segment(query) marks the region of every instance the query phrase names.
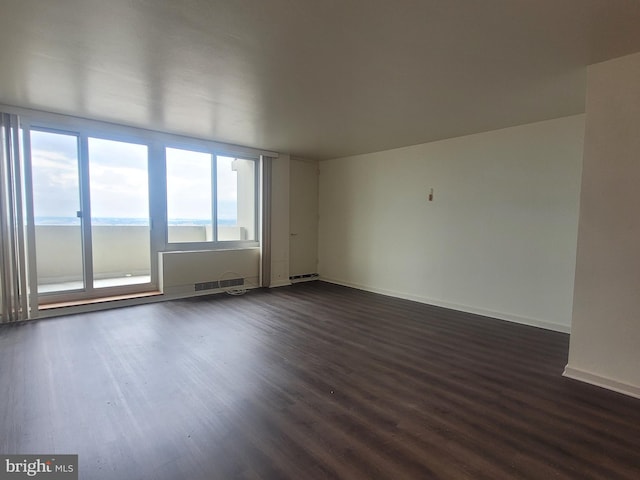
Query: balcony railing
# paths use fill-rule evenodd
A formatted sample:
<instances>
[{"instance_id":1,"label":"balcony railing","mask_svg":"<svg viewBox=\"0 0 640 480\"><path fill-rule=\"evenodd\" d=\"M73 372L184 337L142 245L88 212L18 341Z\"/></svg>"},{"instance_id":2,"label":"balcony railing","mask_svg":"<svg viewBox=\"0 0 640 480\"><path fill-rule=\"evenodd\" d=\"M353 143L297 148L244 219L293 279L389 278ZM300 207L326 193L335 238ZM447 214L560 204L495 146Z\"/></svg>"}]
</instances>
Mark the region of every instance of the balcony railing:
<instances>
[{"instance_id":1,"label":"balcony railing","mask_svg":"<svg viewBox=\"0 0 640 480\"><path fill-rule=\"evenodd\" d=\"M138 225L98 225L92 227L93 272L94 286L99 287L145 283L150 281L151 262L150 253L149 227ZM83 258L80 225L36 225L36 259L38 282L38 289L40 293L69 290L82 288L83 272ZM182 242L203 242L212 240L212 228L205 226L169 226L172 240ZM219 241L246 239L246 230L238 226L218 226Z\"/></svg>"}]
</instances>

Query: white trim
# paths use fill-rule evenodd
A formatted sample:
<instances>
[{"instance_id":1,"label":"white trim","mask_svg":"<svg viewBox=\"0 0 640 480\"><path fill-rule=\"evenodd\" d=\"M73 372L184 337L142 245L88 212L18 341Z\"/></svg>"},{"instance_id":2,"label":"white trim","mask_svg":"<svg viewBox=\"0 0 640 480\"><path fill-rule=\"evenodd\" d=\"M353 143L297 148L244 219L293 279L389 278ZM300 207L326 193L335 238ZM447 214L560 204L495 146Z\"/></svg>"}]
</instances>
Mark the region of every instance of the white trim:
<instances>
[{"instance_id":1,"label":"white trim","mask_svg":"<svg viewBox=\"0 0 640 480\"><path fill-rule=\"evenodd\" d=\"M599 387L640 399L640 387L628 384L599 375L568 366L567 364L563 373L563 376L569 378Z\"/></svg>"},{"instance_id":2,"label":"white trim","mask_svg":"<svg viewBox=\"0 0 640 480\"><path fill-rule=\"evenodd\" d=\"M319 280L371 292L431 305L469 313L493 318L497 319L563 333L570 333L570 326L562 324L493 311L461 304L445 302L427 297L389 290L372 287L337 279L330 278L320 275Z\"/></svg>"},{"instance_id":3,"label":"white trim","mask_svg":"<svg viewBox=\"0 0 640 480\"><path fill-rule=\"evenodd\" d=\"M274 288L286 286L290 286L291 284L291 282L287 279L288 280L277 281L279 282L274 282L269 285L269 288Z\"/></svg>"}]
</instances>

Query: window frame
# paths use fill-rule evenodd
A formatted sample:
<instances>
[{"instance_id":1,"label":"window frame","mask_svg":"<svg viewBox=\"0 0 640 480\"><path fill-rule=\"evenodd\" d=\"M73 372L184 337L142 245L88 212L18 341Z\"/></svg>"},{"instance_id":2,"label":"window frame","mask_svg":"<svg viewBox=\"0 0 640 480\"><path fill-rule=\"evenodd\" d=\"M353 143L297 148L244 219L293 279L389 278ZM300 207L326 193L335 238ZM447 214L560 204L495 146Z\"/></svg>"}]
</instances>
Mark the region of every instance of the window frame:
<instances>
[{"instance_id":1,"label":"window frame","mask_svg":"<svg viewBox=\"0 0 640 480\"><path fill-rule=\"evenodd\" d=\"M231 152L224 149L212 147L208 147L200 142L193 144L182 142L166 142L163 146L162 162L165 182L164 195L164 251L224 250L230 249L253 248L260 246L259 221L260 192L259 169L260 156L249 155L236 152ZM167 180L166 153L168 148L207 154L211 156L212 221L213 237L212 241L196 242L170 242L168 236L169 223L168 218L168 201L166 181ZM218 202L217 173L217 156L230 157L254 162L254 217L253 221L254 225L255 238L251 240L218 240L218 217L217 206Z\"/></svg>"},{"instance_id":2,"label":"window frame","mask_svg":"<svg viewBox=\"0 0 640 480\"><path fill-rule=\"evenodd\" d=\"M147 284L136 284L134 293L157 290L160 282L159 257L160 252L177 251L247 249L261 247L262 229L262 173L263 157L277 158L278 154L274 152L212 141L208 140L101 121L5 105L0 104L3 110L20 116L21 141L24 159L25 177L29 189L25 192L27 206L26 223L28 256L35 260L35 227L33 215L31 176L31 155L30 130L36 130L73 135L79 139L80 156L86 157L86 144L89 137L145 145L148 150L149 213L150 229L151 282ZM215 156L224 156L254 161L254 240L191 242L169 243L167 237L166 148L177 148L210 153ZM35 312L38 304L83 300L130 293L130 288L117 286L87 289L56 293L42 293L33 295L30 301ZM37 293L37 275L35 261L29 260L29 290Z\"/></svg>"},{"instance_id":3,"label":"window frame","mask_svg":"<svg viewBox=\"0 0 640 480\"><path fill-rule=\"evenodd\" d=\"M33 199L31 131L68 135L76 137L78 147L77 154L79 182L79 207L84 219L81 223L82 251L82 268L85 284L82 288L50 292L38 292L36 261L29 261L30 279L30 290L37 293L38 305L44 305L52 303L79 301L104 297L156 291L159 284L159 273L155 250L158 246L157 238L154 237L152 206L155 197L152 193L151 170L151 144L147 139L136 134L118 130L87 128L80 122L50 120L46 115L42 117L36 116L21 117L21 129L23 133L23 140L25 169L29 170L27 189L24 194L32 198L28 201L31 205L27 213L26 226L29 239L29 256L33 259L37 258ZM90 138L100 139L147 146L147 173L149 204L149 212L150 282L136 284L100 287L96 287L94 283L93 234L90 210L91 211L88 143Z\"/></svg>"}]
</instances>

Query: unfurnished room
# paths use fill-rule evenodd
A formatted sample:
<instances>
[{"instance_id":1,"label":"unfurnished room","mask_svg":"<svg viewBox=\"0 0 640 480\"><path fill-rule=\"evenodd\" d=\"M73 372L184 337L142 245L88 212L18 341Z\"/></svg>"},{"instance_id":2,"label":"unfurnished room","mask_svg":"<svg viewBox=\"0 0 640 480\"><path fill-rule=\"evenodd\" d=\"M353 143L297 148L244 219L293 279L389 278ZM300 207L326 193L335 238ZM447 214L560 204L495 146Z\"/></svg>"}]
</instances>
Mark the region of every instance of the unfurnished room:
<instances>
[{"instance_id":1,"label":"unfurnished room","mask_svg":"<svg viewBox=\"0 0 640 480\"><path fill-rule=\"evenodd\" d=\"M348 479L637 480L640 476L640 115L640 3L636 0L236 0L0 0L0 479L40 478L106 480Z\"/></svg>"}]
</instances>

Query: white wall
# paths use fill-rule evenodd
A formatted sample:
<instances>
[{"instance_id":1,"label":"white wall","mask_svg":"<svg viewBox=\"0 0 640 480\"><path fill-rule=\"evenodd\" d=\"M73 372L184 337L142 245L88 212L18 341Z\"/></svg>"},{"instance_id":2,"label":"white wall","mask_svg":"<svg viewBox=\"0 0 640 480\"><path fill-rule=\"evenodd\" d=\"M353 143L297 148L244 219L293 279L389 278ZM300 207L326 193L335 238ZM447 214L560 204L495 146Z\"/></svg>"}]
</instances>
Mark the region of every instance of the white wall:
<instances>
[{"instance_id":1,"label":"white wall","mask_svg":"<svg viewBox=\"0 0 640 480\"><path fill-rule=\"evenodd\" d=\"M388 151L320 162L319 272L322 279L382 293L563 331L569 331L571 319L584 128L584 114L565 118ZM434 199L431 203L426 198L433 187Z\"/></svg>"},{"instance_id":2,"label":"white wall","mask_svg":"<svg viewBox=\"0 0 640 480\"><path fill-rule=\"evenodd\" d=\"M569 360L565 375L640 397L640 131L640 53L589 66L586 112L586 132L573 318Z\"/></svg>"},{"instance_id":3,"label":"white wall","mask_svg":"<svg viewBox=\"0 0 640 480\"><path fill-rule=\"evenodd\" d=\"M290 206L290 155L281 155L272 161L271 204L271 287L289 285L289 244L290 222L289 212Z\"/></svg>"}]
</instances>

